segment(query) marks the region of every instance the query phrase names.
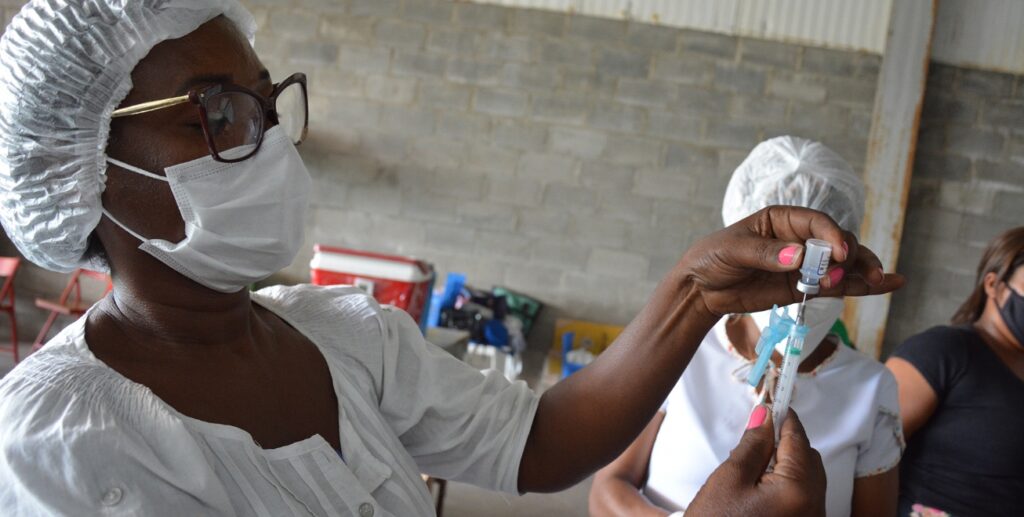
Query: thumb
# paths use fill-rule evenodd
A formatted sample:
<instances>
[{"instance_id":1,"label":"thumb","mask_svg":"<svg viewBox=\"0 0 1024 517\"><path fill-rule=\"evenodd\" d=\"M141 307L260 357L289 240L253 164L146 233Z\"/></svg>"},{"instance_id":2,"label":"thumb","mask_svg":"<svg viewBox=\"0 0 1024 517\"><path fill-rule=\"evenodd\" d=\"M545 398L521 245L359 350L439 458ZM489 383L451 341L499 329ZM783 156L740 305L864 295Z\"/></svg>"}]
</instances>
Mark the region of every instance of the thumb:
<instances>
[{"instance_id":1,"label":"thumb","mask_svg":"<svg viewBox=\"0 0 1024 517\"><path fill-rule=\"evenodd\" d=\"M805 482L819 478L824 478L824 471L820 455L816 450L812 448L801 421L793 410L790 408L781 430L781 434L776 464L772 473L777 475Z\"/></svg>"},{"instance_id":2,"label":"thumb","mask_svg":"<svg viewBox=\"0 0 1024 517\"><path fill-rule=\"evenodd\" d=\"M740 486L753 486L760 480L766 470L775 450L774 428L770 412L765 405L760 404L752 411L748 428L742 436L738 445L733 449L727 462L731 463L733 471Z\"/></svg>"},{"instance_id":3,"label":"thumb","mask_svg":"<svg viewBox=\"0 0 1024 517\"><path fill-rule=\"evenodd\" d=\"M774 272L786 272L796 270L801 266L804 250L803 244L765 237L751 233L731 244L728 248L721 251L729 256L731 265L752 269Z\"/></svg>"}]
</instances>

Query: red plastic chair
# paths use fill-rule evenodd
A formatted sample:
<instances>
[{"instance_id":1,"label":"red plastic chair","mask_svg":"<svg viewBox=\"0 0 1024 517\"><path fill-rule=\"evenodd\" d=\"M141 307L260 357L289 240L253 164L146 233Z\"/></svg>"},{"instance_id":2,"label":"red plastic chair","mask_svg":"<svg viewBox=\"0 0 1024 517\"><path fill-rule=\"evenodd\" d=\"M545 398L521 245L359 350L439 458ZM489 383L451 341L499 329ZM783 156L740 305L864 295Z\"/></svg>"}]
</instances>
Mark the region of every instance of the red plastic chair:
<instances>
[{"instance_id":1,"label":"red plastic chair","mask_svg":"<svg viewBox=\"0 0 1024 517\"><path fill-rule=\"evenodd\" d=\"M81 277L85 277L104 282L106 286L104 296L112 290L112 283L109 276L98 272L81 269L76 269L71 275L67 285L57 301L40 298L35 299L35 306L50 311L49 316L32 346L32 350L36 351L45 343L46 337L59 315L79 317L84 314L94 302L83 302L81 295Z\"/></svg>"},{"instance_id":2,"label":"red plastic chair","mask_svg":"<svg viewBox=\"0 0 1024 517\"><path fill-rule=\"evenodd\" d=\"M3 284L0 288L0 311L5 312L9 315L11 326L11 343L10 351L12 352L14 363L19 363L19 355L15 306L15 299L14 278L22 259L13 257L0 257L0 277L4 278ZM7 351L7 347L0 347L0 351Z\"/></svg>"}]
</instances>

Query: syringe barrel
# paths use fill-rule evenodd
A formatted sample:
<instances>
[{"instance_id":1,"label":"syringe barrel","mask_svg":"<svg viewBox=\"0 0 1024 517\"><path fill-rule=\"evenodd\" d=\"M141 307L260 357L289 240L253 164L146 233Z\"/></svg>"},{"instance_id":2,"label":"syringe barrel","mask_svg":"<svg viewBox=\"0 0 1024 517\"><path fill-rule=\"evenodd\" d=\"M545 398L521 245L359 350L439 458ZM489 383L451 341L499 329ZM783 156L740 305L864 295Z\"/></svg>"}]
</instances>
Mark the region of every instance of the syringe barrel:
<instances>
[{"instance_id":1,"label":"syringe barrel","mask_svg":"<svg viewBox=\"0 0 1024 517\"><path fill-rule=\"evenodd\" d=\"M773 398L773 420L775 424L775 432L776 444L779 440L781 429L791 402L803 348L804 341L810 328L799 324L792 329L788 340L779 377L777 381L776 388Z\"/></svg>"},{"instance_id":2,"label":"syringe barrel","mask_svg":"<svg viewBox=\"0 0 1024 517\"><path fill-rule=\"evenodd\" d=\"M803 261L800 269L801 279L798 283L797 288L801 292L809 294L817 294L820 289L820 279L826 274L832 250L831 244L826 241L815 239L811 239L806 242Z\"/></svg>"}]
</instances>

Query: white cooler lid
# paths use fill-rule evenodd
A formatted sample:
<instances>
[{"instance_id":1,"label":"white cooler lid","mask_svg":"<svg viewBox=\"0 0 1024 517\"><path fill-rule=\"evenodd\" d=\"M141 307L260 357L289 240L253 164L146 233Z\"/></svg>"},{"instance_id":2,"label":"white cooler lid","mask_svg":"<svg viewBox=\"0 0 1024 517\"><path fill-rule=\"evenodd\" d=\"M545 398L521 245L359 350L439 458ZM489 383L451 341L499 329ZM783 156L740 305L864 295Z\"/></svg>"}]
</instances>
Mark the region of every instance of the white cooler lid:
<instances>
[{"instance_id":1,"label":"white cooler lid","mask_svg":"<svg viewBox=\"0 0 1024 517\"><path fill-rule=\"evenodd\" d=\"M310 269L346 274L363 277L368 277L412 283L420 283L429 280L432 276L430 271L425 272L414 263L394 261L385 259L327 252L316 251L310 263Z\"/></svg>"}]
</instances>

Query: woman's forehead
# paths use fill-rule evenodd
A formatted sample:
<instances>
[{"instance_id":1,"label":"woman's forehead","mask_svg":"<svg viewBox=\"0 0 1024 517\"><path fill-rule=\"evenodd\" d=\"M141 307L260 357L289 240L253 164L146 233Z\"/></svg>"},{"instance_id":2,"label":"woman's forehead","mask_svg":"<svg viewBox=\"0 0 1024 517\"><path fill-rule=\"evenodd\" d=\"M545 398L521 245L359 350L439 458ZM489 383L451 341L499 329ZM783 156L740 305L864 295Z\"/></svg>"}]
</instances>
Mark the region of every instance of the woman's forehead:
<instances>
[{"instance_id":1,"label":"woman's forehead","mask_svg":"<svg viewBox=\"0 0 1024 517\"><path fill-rule=\"evenodd\" d=\"M259 80L263 67L245 36L228 20L222 16L205 23L185 37L165 41L155 46L146 57L142 59L132 72L133 89L122 105L128 105L134 102L142 102L156 98L180 95L186 92L189 87L208 78L223 78L227 81L243 85L255 85Z\"/></svg>"}]
</instances>

